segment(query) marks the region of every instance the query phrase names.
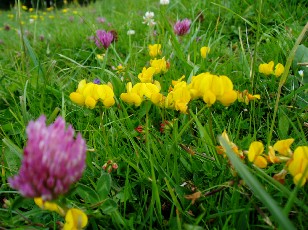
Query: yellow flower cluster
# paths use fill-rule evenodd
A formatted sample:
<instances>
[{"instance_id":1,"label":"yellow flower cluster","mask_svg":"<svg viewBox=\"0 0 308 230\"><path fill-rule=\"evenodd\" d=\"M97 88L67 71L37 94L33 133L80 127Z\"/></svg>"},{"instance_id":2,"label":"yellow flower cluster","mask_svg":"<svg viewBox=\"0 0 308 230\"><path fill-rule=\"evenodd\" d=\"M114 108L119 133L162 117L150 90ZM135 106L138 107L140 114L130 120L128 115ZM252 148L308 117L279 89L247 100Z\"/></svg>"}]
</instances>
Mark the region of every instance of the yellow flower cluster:
<instances>
[{"instance_id":1,"label":"yellow flower cluster","mask_svg":"<svg viewBox=\"0 0 308 230\"><path fill-rule=\"evenodd\" d=\"M131 83L128 83L127 88L127 93L121 94L121 99L125 102L139 106L144 99L150 99L154 104L164 108L174 109L183 113L186 113L189 101L196 99L201 98L210 106L217 101L221 102L224 106L228 106L234 102L237 98L237 91L233 90L233 82L226 76L218 76L208 73L203 73L193 77L191 83L183 82L184 76L177 80L172 82L173 87L171 87L167 95L165 97L160 91L160 87L159 83L151 83L154 70L150 68L144 70L138 77L144 84L155 85L159 85L159 90L154 87L151 88L143 86L152 93L151 94L147 93L150 97L143 93L145 91L140 88L141 83L136 84L133 88Z\"/></svg>"},{"instance_id":2,"label":"yellow flower cluster","mask_svg":"<svg viewBox=\"0 0 308 230\"><path fill-rule=\"evenodd\" d=\"M286 162L286 167L289 172L293 177L294 184L299 186L303 186L306 182L308 178L308 146L300 146L295 149L294 154L290 148L291 144L295 141L291 138L289 139L281 140L276 142L273 146L269 146L268 156L264 154L264 147L262 143L257 141L251 143L248 153L248 158L252 163L258 167L262 168L266 167L268 162L273 163ZM278 152L278 155L275 153Z\"/></svg>"},{"instance_id":3,"label":"yellow flower cluster","mask_svg":"<svg viewBox=\"0 0 308 230\"><path fill-rule=\"evenodd\" d=\"M278 63L275 67L275 71L274 68L274 63L275 62L271 61L268 63L260 64L259 67L259 72L264 74L268 76L268 75L272 74L276 76L276 77L280 77L284 71L284 66L280 63Z\"/></svg>"},{"instance_id":4,"label":"yellow flower cluster","mask_svg":"<svg viewBox=\"0 0 308 230\"><path fill-rule=\"evenodd\" d=\"M234 102L237 98L237 91L234 90L232 81L226 76L219 76L206 72L193 77L191 82L189 85L190 91L193 99L202 98L205 103L209 106L213 105L217 101L221 102L224 106L228 106Z\"/></svg>"},{"instance_id":5,"label":"yellow flower cluster","mask_svg":"<svg viewBox=\"0 0 308 230\"><path fill-rule=\"evenodd\" d=\"M68 209L66 212L57 204L53 202L43 201L43 199L39 197L38 198L34 198L34 201L41 209L56 212L62 216L65 217L65 223L63 227L63 230L81 229L86 227L86 226L88 222L88 218L86 214L81 210L80 209L72 208Z\"/></svg>"},{"instance_id":6,"label":"yellow flower cluster","mask_svg":"<svg viewBox=\"0 0 308 230\"><path fill-rule=\"evenodd\" d=\"M98 101L101 101L106 108L110 107L115 104L114 95L113 89L111 85L103 84L87 83L86 80L81 80L78 85L78 87L76 91L71 93L69 97L72 101L78 105L82 106L86 105L85 106L91 109L95 108L96 105Z\"/></svg>"}]
</instances>

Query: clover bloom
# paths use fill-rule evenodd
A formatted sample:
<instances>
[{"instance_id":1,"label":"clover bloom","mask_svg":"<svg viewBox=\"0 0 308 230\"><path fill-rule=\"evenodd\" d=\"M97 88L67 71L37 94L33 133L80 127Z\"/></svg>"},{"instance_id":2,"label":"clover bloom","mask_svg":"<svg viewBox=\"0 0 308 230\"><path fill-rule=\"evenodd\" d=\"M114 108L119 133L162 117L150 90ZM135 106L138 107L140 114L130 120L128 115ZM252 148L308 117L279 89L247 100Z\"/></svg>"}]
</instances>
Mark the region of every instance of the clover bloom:
<instances>
[{"instance_id":1,"label":"clover bloom","mask_svg":"<svg viewBox=\"0 0 308 230\"><path fill-rule=\"evenodd\" d=\"M64 194L69 190L70 185L74 183L80 179L85 168L86 148L85 140L81 136L79 132L75 140L74 135L74 130L70 124L67 129L65 126L65 122L63 118L59 116L53 124L46 126L46 118L43 114L35 121L30 121L27 127L26 131L28 138L27 144L24 150L24 154L19 174L8 180L12 188L19 190L22 195L26 197L42 197L43 200L51 200L57 198L59 195Z\"/></svg>"},{"instance_id":2,"label":"clover bloom","mask_svg":"<svg viewBox=\"0 0 308 230\"><path fill-rule=\"evenodd\" d=\"M135 34L135 30L130 29L130 30L127 31L127 35L130 35L128 36L133 35Z\"/></svg>"},{"instance_id":3,"label":"clover bloom","mask_svg":"<svg viewBox=\"0 0 308 230\"><path fill-rule=\"evenodd\" d=\"M262 143L263 142L255 141L251 143L248 152L248 158L250 162L253 162L253 164L260 168L265 168L267 165L267 160L262 156L264 149L264 147Z\"/></svg>"},{"instance_id":4,"label":"clover bloom","mask_svg":"<svg viewBox=\"0 0 308 230\"><path fill-rule=\"evenodd\" d=\"M169 0L160 0L160 5L168 5L169 4Z\"/></svg>"},{"instance_id":5,"label":"clover bloom","mask_svg":"<svg viewBox=\"0 0 308 230\"><path fill-rule=\"evenodd\" d=\"M98 23L102 23L102 24L106 22L106 19L103 17L97 17L96 20Z\"/></svg>"},{"instance_id":6,"label":"clover bloom","mask_svg":"<svg viewBox=\"0 0 308 230\"><path fill-rule=\"evenodd\" d=\"M152 12L148 11L148 13L147 11L143 17L143 24L147 24L148 26L152 26L156 25L156 22L154 20L154 12Z\"/></svg>"},{"instance_id":7,"label":"clover bloom","mask_svg":"<svg viewBox=\"0 0 308 230\"><path fill-rule=\"evenodd\" d=\"M97 29L96 34L95 42L98 48L102 48L102 46L106 49L108 48L113 41L114 40L114 36L112 32L108 32L104 30L98 30Z\"/></svg>"},{"instance_id":8,"label":"clover bloom","mask_svg":"<svg viewBox=\"0 0 308 230\"><path fill-rule=\"evenodd\" d=\"M63 230L67 230L80 229L85 228L88 222L88 218L87 216L82 210L74 208L72 208L68 210L65 217L65 223L63 227Z\"/></svg>"},{"instance_id":9,"label":"clover bloom","mask_svg":"<svg viewBox=\"0 0 308 230\"><path fill-rule=\"evenodd\" d=\"M148 46L149 50L149 55L153 58L157 56L157 55L161 55L162 51L161 50L161 44L152 44L154 45L150 45Z\"/></svg>"},{"instance_id":10,"label":"clover bloom","mask_svg":"<svg viewBox=\"0 0 308 230\"><path fill-rule=\"evenodd\" d=\"M202 46L200 50L201 56L204 60L205 59L207 55L210 51L210 48L205 46L203 48Z\"/></svg>"},{"instance_id":11,"label":"clover bloom","mask_svg":"<svg viewBox=\"0 0 308 230\"><path fill-rule=\"evenodd\" d=\"M268 62L270 63L260 64L259 67L259 72L265 74L265 75L269 75L273 73L274 63L273 61Z\"/></svg>"},{"instance_id":12,"label":"clover bloom","mask_svg":"<svg viewBox=\"0 0 308 230\"><path fill-rule=\"evenodd\" d=\"M284 71L284 66L280 63L278 63L275 67L274 74L276 77L280 77Z\"/></svg>"},{"instance_id":13,"label":"clover bloom","mask_svg":"<svg viewBox=\"0 0 308 230\"><path fill-rule=\"evenodd\" d=\"M188 33L189 33L191 21L189 19L185 19L181 21L179 20L176 22L173 28L174 29L174 33L179 36L182 36Z\"/></svg>"},{"instance_id":14,"label":"clover bloom","mask_svg":"<svg viewBox=\"0 0 308 230\"><path fill-rule=\"evenodd\" d=\"M308 146L300 146L295 149L293 157L291 160L290 164L288 165L288 169L290 173L293 177L293 180L296 185L303 186L306 182L308 178ZM301 184L299 184L299 183L301 179Z\"/></svg>"}]
</instances>

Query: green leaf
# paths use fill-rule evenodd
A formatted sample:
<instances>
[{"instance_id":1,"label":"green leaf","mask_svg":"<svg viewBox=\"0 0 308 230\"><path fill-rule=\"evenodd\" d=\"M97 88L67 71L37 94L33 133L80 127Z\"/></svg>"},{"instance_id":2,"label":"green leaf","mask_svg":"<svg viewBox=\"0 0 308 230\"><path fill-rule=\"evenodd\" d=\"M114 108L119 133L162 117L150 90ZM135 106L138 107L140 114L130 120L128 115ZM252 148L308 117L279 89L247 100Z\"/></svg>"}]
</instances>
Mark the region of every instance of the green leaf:
<instances>
[{"instance_id":1,"label":"green leaf","mask_svg":"<svg viewBox=\"0 0 308 230\"><path fill-rule=\"evenodd\" d=\"M252 190L256 196L269 210L275 219L282 229L290 230L295 228L293 224L283 212L283 210L279 207L277 203L264 189L262 185L256 178L249 170L247 166L243 164L228 144L226 140L221 136L219 136L219 140L221 144L226 151L226 153L232 164L239 174L244 180L246 183Z\"/></svg>"},{"instance_id":2,"label":"green leaf","mask_svg":"<svg viewBox=\"0 0 308 230\"><path fill-rule=\"evenodd\" d=\"M100 199L101 200L102 200L106 199L110 191L111 187L111 178L109 174L105 172L102 172L102 174L98 180L96 184L96 191Z\"/></svg>"},{"instance_id":3,"label":"green leaf","mask_svg":"<svg viewBox=\"0 0 308 230\"><path fill-rule=\"evenodd\" d=\"M77 189L76 187L75 193L79 195L86 203L92 204L96 203L100 201L99 196L93 189L86 185L82 184L78 184Z\"/></svg>"},{"instance_id":4,"label":"green leaf","mask_svg":"<svg viewBox=\"0 0 308 230\"><path fill-rule=\"evenodd\" d=\"M111 199L107 199L106 201L101 204L103 205L100 205L100 209L106 214L108 215L117 210L117 205L115 201Z\"/></svg>"}]
</instances>

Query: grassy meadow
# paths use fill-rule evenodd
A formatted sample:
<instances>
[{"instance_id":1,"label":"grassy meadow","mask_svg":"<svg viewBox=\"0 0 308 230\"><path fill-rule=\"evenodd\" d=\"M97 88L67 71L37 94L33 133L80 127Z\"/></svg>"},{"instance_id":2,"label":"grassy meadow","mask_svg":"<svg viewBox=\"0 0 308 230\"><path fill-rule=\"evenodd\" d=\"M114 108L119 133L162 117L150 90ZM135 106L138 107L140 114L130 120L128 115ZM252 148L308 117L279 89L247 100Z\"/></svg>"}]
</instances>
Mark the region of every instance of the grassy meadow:
<instances>
[{"instance_id":1,"label":"grassy meadow","mask_svg":"<svg viewBox=\"0 0 308 230\"><path fill-rule=\"evenodd\" d=\"M0 136L1 140L0 229L194 229L308 229L308 197L307 193L308 167L308 45L307 2L299 0L264 1L218 0L170 0L170 4L162 5L159 0L98 0L84 8L76 4L65 5L62 9L27 9L16 6L9 11L0 11ZM49 202L62 208L65 213L35 203L33 197L25 197L10 186L8 179L17 174L22 164L23 152L28 140L26 129L30 121L37 120L43 113L50 125L61 115L86 141L86 167L80 179L71 185L68 192ZM98 100L92 103L84 99L78 104L71 94L79 91L82 79L88 83L97 81L113 90L114 103L107 105ZM97 47L97 30L112 31L114 39L108 47ZM186 18L190 20L189 30L180 35L174 31L175 22ZM75 224L68 228L68 210L73 207L87 216L72 215ZM164 61L146 81L147 73L142 69L152 67L155 59ZM149 45L161 44L151 55ZM138 84L143 86L132 95L131 88ZM150 84L155 91L150 90L141 84ZM207 47L205 54L200 51L201 47ZM150 17L146 17L146 12L154 12Z\"/></svg>"}]
</instances>

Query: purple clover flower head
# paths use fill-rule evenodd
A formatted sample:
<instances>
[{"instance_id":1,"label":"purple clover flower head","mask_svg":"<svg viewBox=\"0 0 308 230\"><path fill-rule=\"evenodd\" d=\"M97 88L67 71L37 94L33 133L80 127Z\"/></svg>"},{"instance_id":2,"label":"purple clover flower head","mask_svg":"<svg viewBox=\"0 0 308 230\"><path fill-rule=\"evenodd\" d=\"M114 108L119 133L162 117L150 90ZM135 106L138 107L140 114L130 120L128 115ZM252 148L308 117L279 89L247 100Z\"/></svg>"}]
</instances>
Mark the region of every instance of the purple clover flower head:
<instances>
[{"instance_id":1,"label":"purple clover flower head","mask_svg":"<svg viewBox=\"0 0 308 230\"><path fill-rule=\"evenodd\" d=\"M102 48L102 45L106 50L110 45L111 43L114 39L114 37L112 33L111 32L107 32L104 30L97 30L96 33L97 37L96 35L95 42L98 48Z\"/></svg>"},{"instance_id":2,"label":"purple clover flower head","mask_svg":"<svg viewBox=\"0 0 308 230\"><path fill-rule=\"evenodd\" d=\"M100 84L101 83L100 79L97 78L93 80L93 83L96 84Z\"/></svg>"},{"instance_id":3,"label":"purple clover flower head","mask_svg":"<svg viewBox=\"0 0 308 230\"><path fill-rule=\"evenodd\" d=\"M103 23L102 24L106 22L106 19L103 17L97 17L96 21L99 23Z\"/></svg>"},{"instance_id":4,"label":"purple clover flower head","mask_svg":"<svg viewBox=\"0 0 308 230\"><path fill-rule=\"evenodd\" d=\"M185 19L181 21L179 20L176 22L173 28L174 29L174 33L179 36L182 36L188 33L189 33L191 21L189 19Z\"/></svg>"},{"instance_id":5,"label":"purple clover flower head","mask_svg":"<svg viewBox=\"0 0 308 230\"><path fill-rule=\"evenodd\" d=\"M20 191L23 196L32 198L37 197L42 197L43 200L52 200L65 193L69 190L70 185L80 179L85 168L86 148L86 144L80 133L78 133L76 138L74 138L74 130L70 124L66 130L64 119L59 116L53 124L46 126L46 118L43 114L35 121L30 121L27 127L26 131L28 138L27 144L24 150L24 154L21 167L18 175L8 179L11 187Z\"/></svg>"}]
</instances>

